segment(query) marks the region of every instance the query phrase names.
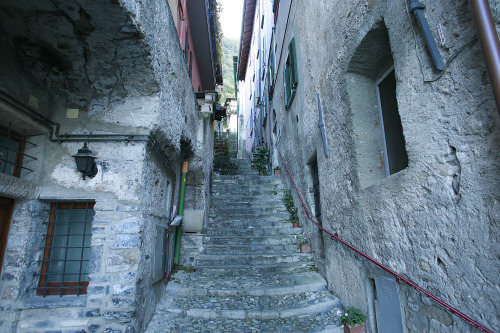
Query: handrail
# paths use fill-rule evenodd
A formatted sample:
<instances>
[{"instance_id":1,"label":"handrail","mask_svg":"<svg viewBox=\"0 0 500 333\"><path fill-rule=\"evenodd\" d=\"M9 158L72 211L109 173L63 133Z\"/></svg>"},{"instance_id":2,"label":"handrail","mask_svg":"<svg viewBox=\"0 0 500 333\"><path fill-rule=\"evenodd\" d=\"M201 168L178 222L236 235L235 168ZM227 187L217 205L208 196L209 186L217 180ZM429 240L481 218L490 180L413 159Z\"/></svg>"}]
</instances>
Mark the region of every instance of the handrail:
<instances>
[{"instance_id":1,"label":"handrail","mask_svg":"<svg viewBox=\"0 0 500 333\"><path fill-rule=\"evenodd\" d=\"M484 332L489 333L494 333L492 331L451 306L417 285L369 256L343 240L338 235L338 233L333 234L333 233L325 229L317 222L312 219L302 197L299 192L296 184L291 173L287 163L279 147L275 145L280 155L288 174L297 194L306 213L307 218L312 222L320 229L331 237L332 240L336 240L370 261L391 274L396 277L396 281L400 284L406 283L407 284L416 290L422 293L452 313Z\"/></svg>"}]
</instances>

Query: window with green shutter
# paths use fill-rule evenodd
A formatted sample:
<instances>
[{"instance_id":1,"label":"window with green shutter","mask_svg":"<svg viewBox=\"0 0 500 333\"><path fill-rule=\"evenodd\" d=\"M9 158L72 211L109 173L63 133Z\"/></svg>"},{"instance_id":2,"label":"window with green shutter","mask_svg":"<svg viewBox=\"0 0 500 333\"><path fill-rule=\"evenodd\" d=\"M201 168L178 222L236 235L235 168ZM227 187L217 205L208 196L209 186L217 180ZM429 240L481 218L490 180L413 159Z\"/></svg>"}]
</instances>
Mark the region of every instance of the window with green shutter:
<instances>
[{"instance_id":1,"label":"window with green shutter","mask_svg":"<svg viewBox=\"0 0 500 333\"><path fill-rule=\"evenodd\" d=\"M284 75L285 97L285 105L287 109L291 103L295 94L297 88L298 82L298 77L297 64L296 53L295 40L293 37L288 47L288 54L284 70Z\"/></svg>"}]
</instances>

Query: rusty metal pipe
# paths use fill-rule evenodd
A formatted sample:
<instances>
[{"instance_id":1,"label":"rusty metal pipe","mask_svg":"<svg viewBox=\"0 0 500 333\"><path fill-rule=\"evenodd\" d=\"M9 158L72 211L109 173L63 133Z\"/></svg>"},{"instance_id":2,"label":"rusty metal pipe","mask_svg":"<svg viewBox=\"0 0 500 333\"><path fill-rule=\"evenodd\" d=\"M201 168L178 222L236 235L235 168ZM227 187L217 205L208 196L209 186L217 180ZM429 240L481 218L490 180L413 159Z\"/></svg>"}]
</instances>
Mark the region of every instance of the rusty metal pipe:
<instances>
[{"instance_id":1,"label":"rusty metal pipe","mask_svg":"<svg viewBox=\"0 0 500 333\"><path fill-rule=\"evenodd\" d=\"M500 117L500 44L496 30L494 21L492 17L491 11L487 0L469 0L469 2L473 18L474 19L478 36L483 52L493 91L494 96L496 103L497 111Z\"/></svg>"}]
</instances>

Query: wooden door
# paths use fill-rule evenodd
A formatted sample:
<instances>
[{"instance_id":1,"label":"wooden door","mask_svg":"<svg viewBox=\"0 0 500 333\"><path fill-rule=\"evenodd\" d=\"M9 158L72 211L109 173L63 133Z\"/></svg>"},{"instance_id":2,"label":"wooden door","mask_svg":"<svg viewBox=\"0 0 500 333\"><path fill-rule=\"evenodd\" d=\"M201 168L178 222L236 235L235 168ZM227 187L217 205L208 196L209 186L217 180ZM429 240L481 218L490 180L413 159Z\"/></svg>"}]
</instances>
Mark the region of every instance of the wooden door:
<instances>
[{"instance_id":1,"label":"wooden door","mask_svg":"<svg viewBox=\"0 0 500 333\"><path fill-rule=\"evenodd\" d=\"M2 267L3 259L7 242L11 216L14 200L7 198L0 197L0 273Z\"/></svg>"}]
</instances>

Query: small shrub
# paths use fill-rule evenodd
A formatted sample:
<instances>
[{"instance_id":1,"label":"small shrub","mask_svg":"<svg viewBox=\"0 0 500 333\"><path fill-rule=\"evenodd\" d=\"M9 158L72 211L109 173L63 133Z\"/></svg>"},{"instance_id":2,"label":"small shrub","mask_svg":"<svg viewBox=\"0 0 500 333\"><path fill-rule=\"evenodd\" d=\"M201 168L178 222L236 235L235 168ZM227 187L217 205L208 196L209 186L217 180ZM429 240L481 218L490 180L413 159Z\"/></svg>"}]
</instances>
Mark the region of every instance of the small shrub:
<instances>
[{"instance_id":1,"label":"small shrub","mask_svg":"<svg viewBox=\"0 0 500 333\"><path fill-rule=\"evenodd\" d=\"M341 313L340 319L342 324L349 324L350 326L354 326L361 323L365 322L367 316L366 315L362 313L362 311L357 308L353 307L348 307L342 315Z\"/></svg>"}]
</instances>

